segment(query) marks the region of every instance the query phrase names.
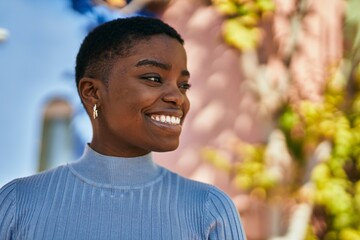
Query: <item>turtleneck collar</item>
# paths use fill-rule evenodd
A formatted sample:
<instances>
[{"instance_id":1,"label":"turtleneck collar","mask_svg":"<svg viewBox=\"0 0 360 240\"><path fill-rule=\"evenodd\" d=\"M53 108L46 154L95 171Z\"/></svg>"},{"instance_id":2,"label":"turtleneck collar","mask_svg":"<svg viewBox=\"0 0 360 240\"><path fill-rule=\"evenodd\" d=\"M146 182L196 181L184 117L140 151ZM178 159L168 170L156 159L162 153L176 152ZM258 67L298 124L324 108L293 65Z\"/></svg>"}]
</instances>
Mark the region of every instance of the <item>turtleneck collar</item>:
<instances>
[{"instance_id":1,"label":"turtleneck collar","mask_svg":"<svg viewBox=\"0 0 360 240\"><path fill-rule=\"evenodd\" d=\"M151 184L159 179L162 174L162 168L155 164L150 153L146 155L131 158L108 156L103 155L93 150L90 146L86 145L83 155L79 160L69 164L70 169L79 177L90 184L104 187L127 188L132 188L141 187L145 185Z\"/></svg>"}]
</instances>

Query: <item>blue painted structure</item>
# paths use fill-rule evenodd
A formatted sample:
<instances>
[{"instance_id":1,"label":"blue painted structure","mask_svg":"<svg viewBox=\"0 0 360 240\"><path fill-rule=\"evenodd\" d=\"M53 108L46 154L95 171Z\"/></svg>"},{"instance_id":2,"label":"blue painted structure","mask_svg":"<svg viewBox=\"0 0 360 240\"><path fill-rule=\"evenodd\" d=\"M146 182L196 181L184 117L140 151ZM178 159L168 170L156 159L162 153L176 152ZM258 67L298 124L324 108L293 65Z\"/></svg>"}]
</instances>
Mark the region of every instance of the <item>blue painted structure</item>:
<instances>
[{"instance_id":1,"label":"blue painted structure","mask_svg":"<svg viewBox=\"0 0 360 240\"><path fill-rule=\"evenodd\" d=\"M119 13L111 12L107 9L99 8L94 12L82 14L72 9L70 0L12 0L10 1L0 1L0 27L8 30L9 36L6 40L0 43L0 81L1 85L0 104L0 187L14 178L34 174L38 170L43 110L47 101L58 96L68 101L74 108L76 116L74 123L74 131L78 131L78 136L82 142L90 141L91 131L89 121L83 113L74 83L74 75L75 57L81 42L91 26L95 24L98 19L94 19L97 13L101 13L103 17L113 18L121 17Z\"/></svg>"}]
</instances>

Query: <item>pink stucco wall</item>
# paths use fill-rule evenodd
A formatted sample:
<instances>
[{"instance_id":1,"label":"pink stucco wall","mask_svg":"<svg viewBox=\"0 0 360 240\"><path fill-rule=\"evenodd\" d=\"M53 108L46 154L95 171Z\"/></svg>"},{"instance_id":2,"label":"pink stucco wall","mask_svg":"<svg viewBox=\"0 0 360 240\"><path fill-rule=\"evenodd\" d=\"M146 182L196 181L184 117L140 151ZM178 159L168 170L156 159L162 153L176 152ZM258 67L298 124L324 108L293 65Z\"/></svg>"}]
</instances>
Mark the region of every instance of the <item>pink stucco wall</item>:
<instances>
[{"instance_id":1,"label":"pink stucco wall","mask_svg":"<svg viewBox=\"0 0 360 240\"><path fill-rule=\"evenodd\" d=\"M259 102L255 94L248 89L249 75L242 70L240 63L241 57L240 53L223 43L221 32L222 16L211 6L200 0L173 0L170 6L164 13L162 18L177 29L185 40L185 45L188 55L188 67L191 73L192 88L188 94L191 101L191 109L184 127L179 148L175 152L163 153L155 153L155 159L162 165L187 177L217 185L232 196L239 209L249 239L265 239L274 233L274 229L264 228L264 222L275 215L270 214L273 210L265 203L255 200L232 185L227 174L217 170L203 161L200 152L205 146L224 146L234 135L245 141L254 142L266 141L268 135L273 127L271 116L264 114L259 114L259 104L267 104ZM335 0L307 0L307 9L311 11L303 20L299 33L298 41L291 65L287 69L281 61L282 55L292 33L289 18L295 10L295 0L276 0L276 12L273 18L263 26L267 28L268 34L262 47L263 61L270 66L270 81L281 81L280 76L289 69L293 83L286 94L290 94L290 99L306 98L321 102L322 85L325 81L328 65L339 60L342 54L342 18L344 2ZM275 235L287 230L283 225L285 221L280 218ZM285 212L289 209L283 207L279 212Z\"/></svg>"}]
</instances>

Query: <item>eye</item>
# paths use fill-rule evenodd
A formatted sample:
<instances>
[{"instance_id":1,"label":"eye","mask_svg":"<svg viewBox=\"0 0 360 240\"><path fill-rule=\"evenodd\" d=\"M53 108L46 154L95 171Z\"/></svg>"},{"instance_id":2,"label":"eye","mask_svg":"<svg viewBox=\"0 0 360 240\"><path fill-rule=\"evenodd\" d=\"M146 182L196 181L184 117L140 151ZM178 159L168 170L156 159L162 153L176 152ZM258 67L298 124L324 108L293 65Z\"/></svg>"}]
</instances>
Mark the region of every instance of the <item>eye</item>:
<instances>
[{"instance_id":1,"label":"eye","mask_svg":"<svg viewBox=\"0 0 360 240\"><path fill-rule=\"evenodd\" d=\"M186 82L181 84L180 83L179 88L186 90L189 90L191 88L191 84L190 84Z\"/></svg>"},{"instance_id":2,"label":"eye","mask_svg":"<svg viewBox=\"0 0 360 240\"><path fill-rule=\"evenodd\" d=\"M162 78L160 76L156 75L144 75L139 78L143 80L148 84L149 84L153 86L157 86L163 82Z\"/></svg>"},{"instance_id":3,"label":"eye","mask_svg":"<svg viewBox=\"0 0 360 240\"><path fill-rule=\"evenodd\" d=\"M161 78L157 76L146 76L148 77L144 77L145 79L153 82L161 83Z\"/></svg>"}]
</instances>

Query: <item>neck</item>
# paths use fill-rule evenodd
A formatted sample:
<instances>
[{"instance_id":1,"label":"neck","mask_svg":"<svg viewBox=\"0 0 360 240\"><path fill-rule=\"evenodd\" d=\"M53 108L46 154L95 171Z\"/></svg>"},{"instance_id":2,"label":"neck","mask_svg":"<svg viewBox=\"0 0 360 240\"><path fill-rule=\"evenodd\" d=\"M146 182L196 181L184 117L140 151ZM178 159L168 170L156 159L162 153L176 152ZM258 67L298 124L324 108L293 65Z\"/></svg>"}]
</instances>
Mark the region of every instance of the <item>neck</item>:
<instances>
[{"instance_id":1,"label":"neck","mask_svg":"<svg viewBox=\"0 0 360 240\"><path fill-rule=\"evenodd\" d=\"M106 156L120 157L127 158L132 158L140 156L144 156L150 153L151 152L143 149L139 149L135 148L135 149L130 148L126 148L126 150L125 151L115 147L115 149L113 145L105 144L96 140L93 138L92 142L89 144L90 148L94 150L95 152L100 153Z\"/></svg>"},{"instance_id":2,"label":"neck","mask_svg":"<svg viewBox=\"0 0 360 240\"><path fill-rule=\"evenodd\" d=\"M103 155L93 150L90 146L86 146L83 156L76 162L70 164L70 168L80 177L85 181L92 184L108 187L135 187L150 183L156 180L161 175L162 169L154 163L151 152L143 156L133 157L118 157Z\"/></svg>"}]
</instances>

